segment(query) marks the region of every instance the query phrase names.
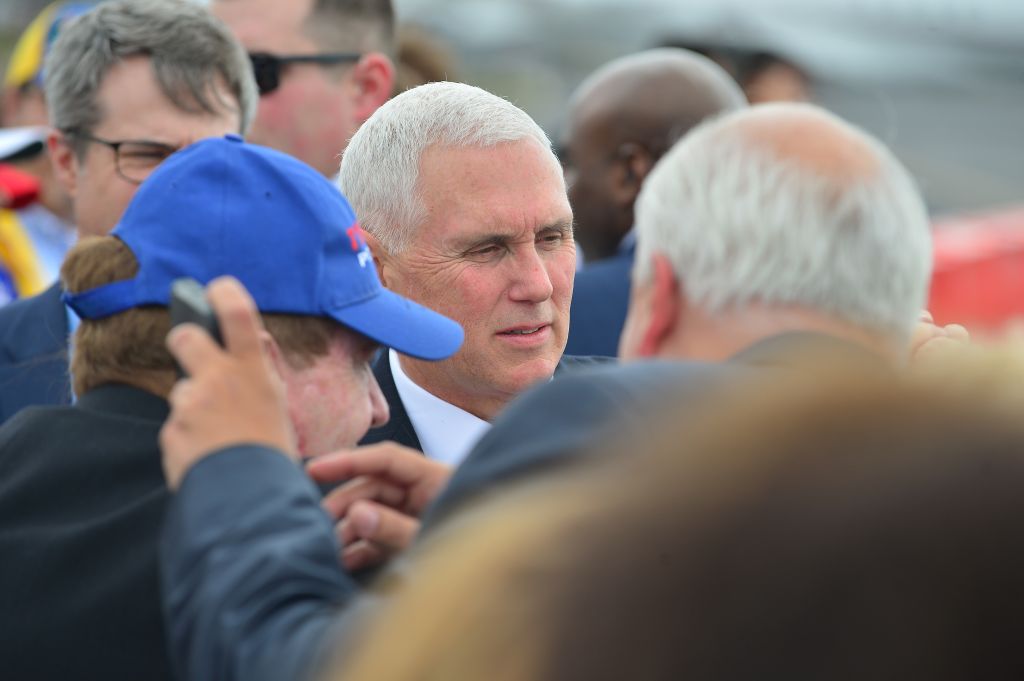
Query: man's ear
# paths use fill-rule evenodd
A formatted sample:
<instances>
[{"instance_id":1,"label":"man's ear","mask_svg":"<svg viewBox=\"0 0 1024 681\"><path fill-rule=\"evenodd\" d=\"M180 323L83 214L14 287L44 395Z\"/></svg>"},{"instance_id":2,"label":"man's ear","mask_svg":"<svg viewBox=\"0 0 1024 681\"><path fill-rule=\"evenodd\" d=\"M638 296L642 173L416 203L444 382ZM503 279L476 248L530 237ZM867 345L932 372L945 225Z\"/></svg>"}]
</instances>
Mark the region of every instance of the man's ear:
<instances>
[{"instance_id":1,"label":"man's ear","mask_svg":"<svg viewBox=\"0 0 1024 681\"><path fill-rule=\"evenodd\" d=\"M682 314L685 303L671 263L664 254L656 253L652 256L652 274L648 321L647 326L643 331L638 353L645 357L659 357L667 341L675 334L677 324Z\"/></svg>"},{"instance_id":2,"label":"man's ear","mask_svg":"<svg viewBox=\"0 0 1024 681\"><path fill-rule=\"evenodd\" d=\"M388 284L388 277L391 273L390 260L386 250L374 236L368 232L364 231L362 233L368 247L373 255L374 264L377 270L378 276L384 286L390 288Z\"/></svg>"},{"instance_id":3,"label":"man's ear","mask_svg":"<svg viewBox=\"0 0 1024 681\"><path fill-rule=\"evenodd\" d=\"M260 329L259 334L259 341L266 357L270 359L271 365L278 376L283 382L287 383L286 379L290 368L284 353L272 335L265 329Z\"/></svg>"},{"instance_id":4,"label":"man's ear","mask_svg":"<svg viewBox=\"0 0 1024 681\"><path fill-rule=\"evenodd\" d=\"M55 177L70 197L75 198L78 181L79 166L77 157L73 148L63 133L54 130L49 133L47 140L48 151Z\"/></svg>"},{"instance_id":5,"label":"man's ear","mask_svg":"<svg viewBox=\"0 0 1024 681\"><path fill-rule=\"evenodd\" d=\"M354 112L355 117L360 124L364 122L383 104L391 98L395 81L395 67L391 60L384 54L377 52L370 52L363 56L353 69L353 81L356 87L356 94Z\"/></svg>"}]
</instances>

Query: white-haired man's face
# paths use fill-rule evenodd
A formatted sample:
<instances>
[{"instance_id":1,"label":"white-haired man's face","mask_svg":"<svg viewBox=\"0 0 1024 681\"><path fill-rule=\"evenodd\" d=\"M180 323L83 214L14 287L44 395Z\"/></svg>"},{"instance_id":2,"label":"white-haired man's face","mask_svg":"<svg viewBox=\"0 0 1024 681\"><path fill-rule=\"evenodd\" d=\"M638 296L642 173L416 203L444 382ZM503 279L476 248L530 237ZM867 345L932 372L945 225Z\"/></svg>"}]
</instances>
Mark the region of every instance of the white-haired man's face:
<instances>
[{"instance_id":1,"label":"white-haired man's face","mask_svg":"<svg viewBox=\"0 0 1024 681\"><path fill-rule=\"evenodd\" d=\"M430 148L421 158L418 191L425 208L426 220L417 227L410 245L402 253L388 258L381 272L387 286L459 322L465 328L465 342L460 351L448 360L432 363L403 359L403 367L413 380L432 393L483 418L490 419L506 402L534 383L550 378L561 357L567 337L575 261L571 211L559 165L547 150L532 139L485 148Z\"/></svg>"}]
</instances>

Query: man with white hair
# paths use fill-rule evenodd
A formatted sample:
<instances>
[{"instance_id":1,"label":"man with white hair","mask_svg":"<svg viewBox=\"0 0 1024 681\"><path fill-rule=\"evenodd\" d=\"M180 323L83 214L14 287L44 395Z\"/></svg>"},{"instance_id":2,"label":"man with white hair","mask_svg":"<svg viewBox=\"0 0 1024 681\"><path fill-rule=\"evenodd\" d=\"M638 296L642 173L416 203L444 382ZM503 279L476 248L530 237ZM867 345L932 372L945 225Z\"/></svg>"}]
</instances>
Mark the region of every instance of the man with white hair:
<instances>
[{"instance_id":1,"label":"man with white hair","mask_svg":"<svg viewBox=\"0 0 1024 681\"><path fill-rule=\"evenodd\" d=\"M559 367L579 362L561 359L568 331L575 257L571 212L560 165L544 132L527 114L502 98L475 87L453 83L434 83L411 89L382 106L353 136L340 166L339 185L359 216L384 286L458 321L466 331L464 347L449 360L432 364L388 353L373 368L391 409L390 423L369 433L362 444L391 440L449 464L457 464L499 411L526 388L550 379Z\"/></svg>"},{"instance_id":2,"label":"man with white hair","mask_svg":"<svg viewBox=\"0 0 1024 681\"><path fill-rule=\"evenodd\" d=\"M722 360L770 336L792 331L818 332L860 344L896 362L906 358L911 335L926 300L931 267L931 241L926 210L910 176L888 150L875 139L822 110L808 105L764 105L703 125L671 151L647 182L638 203L638 251L634 277L635 285L621 347L624 356Z\"/></svg>"},{"instance_id":3,"label":"man with white hair","mask_svg":"<svg viewBox=\"0 0 1024 681\"><path fill-rule=\"evenodd\" d=\"M810 105L772 105L736 112L698 127L662 159L645 184L638 206L638 264L622 352L625 365L572 373L535 390L508 408L450 479L437 463L393 448L327 455L306 469L319 480L354 478L326 499L324 506L338 516L369 507L378 513L377 539L393 548L411 540L411 533L394 532L396 514L417 515L434 502L426 524L432 527L472 496L596 450L596 446L663 402L710 388L727 388L734 377L770 370L795 371L807 353L853 360L879 369L902 363L923 338L911 340L927 290L930 267L930 236L924 204L907 172L879 142L832 115ZM164 590L172 647L191 671L216 670L223 679L244 666L245 651L273 644L277 655L314 655L329 648L338 625L327 614L344 604L316 595L316 581L339 566L291 561L276 555L250 522L237 538L230 526L237 514L253 513L252 507L223 508L216 483L197 462L218 453L225 442L261 442L239 467L256 465L267 452L287 452L290 444L275 433L274 420L251 418L216 419L196 404L229 403L233 397L215 379L227 370L252 387L244 394L264 395L273 379L246 358L204 340L210 365L192 374L193 402L174 401L169 426L187 435L163 451L167 469L206 483L209 504L219 503L217 524L188 506L206 503L196 496L172 504L164 537ZM305 478L298 472L266 480L266 487L249 490L248 499L258 499L268 537L300 531L316 501L295 502ZM218 296L212 303L239 339L257 334L258 320L243 291ZM234 584L212 567L234 558L223 547L238 546L250 562L265 556L264 570L248 572ZM306 531L307 555L328 553L336 538L327 530L315 538ZM285 622L300 635L269 638ZM315 616L295 617L314 602L320 604ZM945 337L950 331L932 328L930 337ZM204 540L212 531L221 538L214 544ZM723 363L685 362L729 359Z\"/></svg>"}]
</instances>

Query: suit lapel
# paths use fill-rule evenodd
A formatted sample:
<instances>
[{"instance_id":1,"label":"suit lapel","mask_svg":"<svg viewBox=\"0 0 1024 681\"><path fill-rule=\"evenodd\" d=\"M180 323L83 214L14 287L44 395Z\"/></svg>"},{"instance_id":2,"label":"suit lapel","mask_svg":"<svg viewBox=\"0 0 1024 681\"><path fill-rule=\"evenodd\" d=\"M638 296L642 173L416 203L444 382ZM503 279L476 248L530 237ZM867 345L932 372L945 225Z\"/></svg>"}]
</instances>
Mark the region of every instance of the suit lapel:
<instances>
[{"instance_id":1,"label":"suit lapel","mask_svg":"<svg viewBox=\"0 0 1024 681\"><path fill-rule=\"evenodd\" d=\"M360 441L360 445L371 444L384 441L393 441L404 446L422 451L422 446L414 429L399 395L391 369L387 349L380 352L373 364L373 373L389 406L390 414L389 421L383 426L370 430L364 438Z\"/></svg>"},{"instance_id":2,"label":"suit lapel","mask_svg":"<svg viewBox=\"0 0 1024 681\"><path fill-rule=\"evenodd\" d=\"M65 309L60 299L61 289L55 284L36 297L12 304L10 309L5 311L4 327L0 333L0 342L3 348L3 354L10 358L12 364L31 361L57 353L66 352L68 344L68 329Z\"/></svg>"}]
</instances>

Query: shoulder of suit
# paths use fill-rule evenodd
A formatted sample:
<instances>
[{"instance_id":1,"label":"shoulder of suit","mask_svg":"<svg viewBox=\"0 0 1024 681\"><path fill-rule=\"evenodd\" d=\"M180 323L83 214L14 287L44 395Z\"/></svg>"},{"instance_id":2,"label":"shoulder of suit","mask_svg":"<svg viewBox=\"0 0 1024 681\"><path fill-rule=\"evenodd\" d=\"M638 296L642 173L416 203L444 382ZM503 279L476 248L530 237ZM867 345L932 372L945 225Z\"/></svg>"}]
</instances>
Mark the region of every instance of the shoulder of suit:
<instances>
[{"instance_id":1,"label":"shoulder of suit","mask_svg":"<svg viewBox=\"0 0 1024 681\"><path fill-rule=\"evenodd\" d=\"M66 343L67 325L65 309L60 300L59 288L55 292L52 288L36 296L15 301L0 309L0 358L22 354L23 346L27 343L37 344L43 339L52 339L53 348L37 348L41 351L50 351Z\"/></svg>"}]
</instances>

